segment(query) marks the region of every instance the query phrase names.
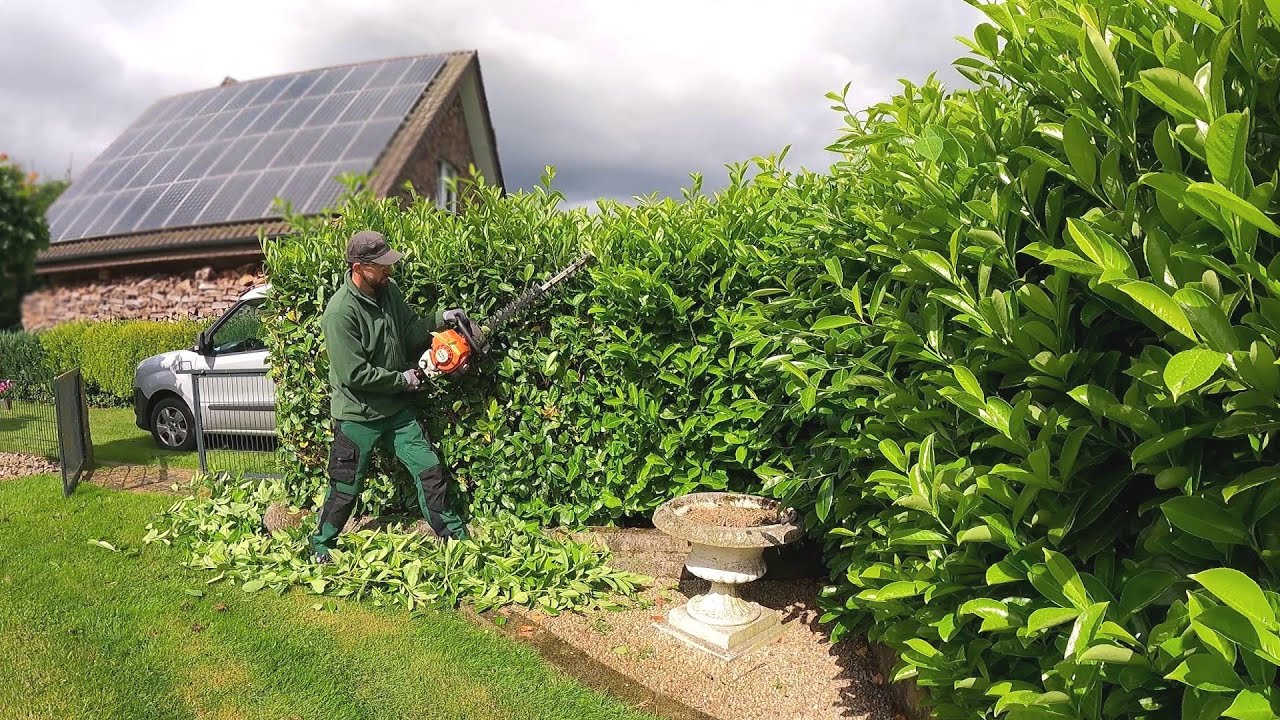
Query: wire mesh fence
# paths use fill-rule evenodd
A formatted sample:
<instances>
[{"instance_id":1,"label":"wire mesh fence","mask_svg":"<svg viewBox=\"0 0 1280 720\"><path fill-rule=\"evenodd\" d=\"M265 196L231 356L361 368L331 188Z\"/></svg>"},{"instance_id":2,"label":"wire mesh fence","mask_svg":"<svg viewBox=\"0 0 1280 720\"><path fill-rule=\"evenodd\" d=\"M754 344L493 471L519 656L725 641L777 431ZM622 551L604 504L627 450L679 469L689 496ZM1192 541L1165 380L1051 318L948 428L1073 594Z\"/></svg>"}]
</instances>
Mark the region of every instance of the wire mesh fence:
<instances>
[{"instance_id":1,"label":"wire mesh fence","mask_svg":"<svg viewBox=\"0 0 1280 720\"><path fill-rule=\"evenodd\" d=\"M53 387L61 471L65 496L69 496L75 489L84 473L93 467L93 449L88 417L84 383L80 370L76 368L60 375L53 382Z\"/></svg>"},{"instance_id":2,"label":"wire mesh fence","mask_svg":"<svg viewBox=\"0 0 1280 720\"><path fill-rule=\"evenodd\" d=\"M53 398L53 382L51 377L19 373L12 377L0 377L0 452L17 453L42 456L54 459L59 458L57 416Z\"/></svg>"},{"instance_id":3,"label":"wire mesh fence","mask_svg":"<svg viewBox=\"0 0 1280 720\"><path fill-rule=\"evenodd\" d=\"M200 467L203 472L221 472L248 476L271 477L279 474L275 409L275 387L265 370L191 370L193 410Z\"/></svg>"}]
</instances>

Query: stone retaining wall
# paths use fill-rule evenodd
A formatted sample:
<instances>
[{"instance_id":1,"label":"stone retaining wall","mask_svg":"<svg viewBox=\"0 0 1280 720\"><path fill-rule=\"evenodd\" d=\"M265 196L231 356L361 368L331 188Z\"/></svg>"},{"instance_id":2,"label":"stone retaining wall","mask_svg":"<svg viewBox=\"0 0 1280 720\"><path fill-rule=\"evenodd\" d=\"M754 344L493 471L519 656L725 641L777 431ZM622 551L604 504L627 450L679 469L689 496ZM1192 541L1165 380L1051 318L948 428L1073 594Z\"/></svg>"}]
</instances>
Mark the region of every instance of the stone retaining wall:
<instances>
[{"instance_id":1,"label":"stone retaining wall","mask_svg":"<svg viewBox=\"0 0 1280 720\"><path fill-rule=\"evenodd\" d=\"M54 284L28 294L22 302L22 324L27 331L45 329L66 321L120 319L166 320L217 317L230 307L241 293L266 281L260 264L249 264L237 268L220 270L205 267L190 273L158 273L142 275L122 275L93 280L55 280Z\"/></svg>"}]
</instances>

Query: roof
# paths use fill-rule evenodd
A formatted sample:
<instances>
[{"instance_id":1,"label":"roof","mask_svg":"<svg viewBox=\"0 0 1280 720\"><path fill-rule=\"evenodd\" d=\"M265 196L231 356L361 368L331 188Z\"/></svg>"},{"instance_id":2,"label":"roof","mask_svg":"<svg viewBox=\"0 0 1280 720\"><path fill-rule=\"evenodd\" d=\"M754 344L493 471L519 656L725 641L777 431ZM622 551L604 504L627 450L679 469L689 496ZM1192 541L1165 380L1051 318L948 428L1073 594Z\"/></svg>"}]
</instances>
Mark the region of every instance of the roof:
<instances>
[{"instance_id":1,"label":"roof","mask_svg":"<svg viewBox=\"0 0 1280 720\"><path fill-rule=\"evenodd\" d=\"M292 179L282 190L297 186L310 191L308 206L295 202L295 209L309 215L320 212L337 197L337 190L324 174L328 171L369 172L371 190L382 197L397 187L409 161L430 126L455 94L460 97L477 167L490 182L502 186L502 175L475 51L416 56L324 68L235 83L167 98L153 104L83 172L75 184L49 209L52 245L37 258L37 273L45 274L174 260L260 255L260 238L284 235L289 228L275 213L256 210L262 197L274 197L272 182L289 173ZM137 178L116 183L117 176L128 175L127 164L141 165L138 175L144 175L152 163L140 161L129 149L146 148L153 159L164 151L177 164L180 152L198 156L186 170L198 164L202 152L175 140L145 139L148 131L180 124L199 124L209 112L189 121L180 110L220 104L219 94L264 94L281 87L285 95L309 78L316 85L331 74L381 76L385 67L430 69L432 59L438 63L425 86L396 119L358 116L353 120L320 127L326 140L341 125L360 126L354 129L344 128L344 136L355 135L345 147L349 156L370 127L380 122L379 132L394 124L388 138L377 143L376 155L364 148L365 157L340 157L331 163L245 169L253 162L247 155L235 170L210 178L157 175L137 190ZM401 85L343 91L345 96L357 93L347 109L348 116L362 97L386 98L384 109ZM283 116L274 127L244 142L263 148L271 135L284 144L274 160L289 153L290 135L282 134ZM222 188L198 199L204 210L195 213L184 210L205 182ZM323 106L329 96L319 95L269 102L269 108L288 102ZM153 209L136 211L121 198L141 198L144 189ZM241 134L209 168L223 171ZM324 144L313 131L307 140L316 139L312 158ZM215 209L230 206L239 210L222 216ZM215 109L210 125L228 111ZM85 222L80 216L97 212L95 221ZM169 221L158 223L153 219L167 212ZM297 182L304 170L310 172L305 183ZM119 170L106 182L101 179L113 170ZM113 208L120 214L103 221ZM117 232L121 226L132 224L128 232ZM180 215L185 224L169 222ZM205 143L227 143L222 137ZM310 120L322 113L314 108ZM256 209L243 218L249 205ZM224 195L231 201L218 205ZM65 218L78 210L75 220ZM185 196L175 202L170 196Z\"/></svg>"}]
</instances>

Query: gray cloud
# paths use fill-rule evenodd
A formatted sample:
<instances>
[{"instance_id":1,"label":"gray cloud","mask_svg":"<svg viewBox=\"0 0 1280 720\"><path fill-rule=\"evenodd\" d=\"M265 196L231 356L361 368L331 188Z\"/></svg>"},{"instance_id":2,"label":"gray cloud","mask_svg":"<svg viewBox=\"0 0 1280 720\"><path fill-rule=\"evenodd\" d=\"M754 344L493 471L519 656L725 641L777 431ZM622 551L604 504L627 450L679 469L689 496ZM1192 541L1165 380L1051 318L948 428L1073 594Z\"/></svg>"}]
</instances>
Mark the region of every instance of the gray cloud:
<instances>
[{"instance_id":1,"label":"gray cloud","mask_svg":"<svg viewBox=\"0 0 1280 720\"><path fill-rule=\"evenodd\" d=\"M227 73L242 79L324 65L458 49L478 48L507 187L532 188L548 164L557 166L557 185L575 205L603 196L624 199L653 192L674 195L694 171L704 173L708 190L724 185L726 164L777 152L790 143L789 167L822 170L837 159L822 149L835 139L842 120L822 95L851 81L852 104L863 107L896 93L901 75L919 81L936 69L950 85L961 80L947 65L965 50L952 36L969 33L981 14L960 0L866 0L799 5L780 15L776 4L646 2L643 12L613 4L560 2L561 16L550 15L544 6L513 1L462 6L444 3L329 5L312 3L296 8L228 4L217 14L198 4L167 3L133 10L133 19L54 6L0 7L0 25L12 29L0 57L0 149L46 174L60 175L71 153L80 169L153 101L166 95L214 85ZM183 41L198 25L204 40L191 39L190 57L163 58L185 51Z\"/></svg>"}]
</instances>

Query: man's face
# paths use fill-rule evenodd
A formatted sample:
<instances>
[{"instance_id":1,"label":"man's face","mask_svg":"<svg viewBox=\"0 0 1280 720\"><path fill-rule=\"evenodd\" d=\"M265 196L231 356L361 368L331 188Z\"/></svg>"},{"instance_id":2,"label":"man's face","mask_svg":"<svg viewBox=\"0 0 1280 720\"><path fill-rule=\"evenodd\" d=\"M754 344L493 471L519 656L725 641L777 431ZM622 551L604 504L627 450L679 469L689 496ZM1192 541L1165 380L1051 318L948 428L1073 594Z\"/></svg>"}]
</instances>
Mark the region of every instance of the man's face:
<instances>
[{"instance_id":1,"label":"man's face","mask_svg":"<svg viewBox=\"0 0 1280 720\"><path fill-rule=\"evenodd\" d=\"M367 286L377 291L382 290L390 280L392 276L392 266L387 266L370 263L355 263L353 266L353 272L359 274Z\"/></svg>"}]
</instances>

